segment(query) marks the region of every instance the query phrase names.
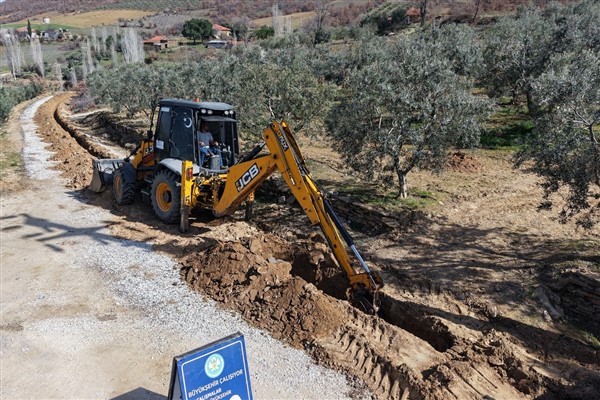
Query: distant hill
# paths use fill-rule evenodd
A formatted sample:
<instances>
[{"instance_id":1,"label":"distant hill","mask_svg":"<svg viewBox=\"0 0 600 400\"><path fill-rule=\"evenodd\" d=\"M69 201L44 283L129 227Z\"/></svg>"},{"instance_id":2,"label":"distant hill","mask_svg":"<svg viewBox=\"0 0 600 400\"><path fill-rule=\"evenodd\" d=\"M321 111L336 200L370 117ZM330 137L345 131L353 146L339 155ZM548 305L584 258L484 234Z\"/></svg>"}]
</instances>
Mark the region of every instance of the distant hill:
<instances>
[{"instance_id":1,"label":"distant hill","mask_svg":"<svg viewBox=\"0 0 600 400\"><path fill-rule=\"evenodd\" d=\"M148 11L159 13L167 11L171 14L185 15L194 11L200 11L214 22L224 23L242 19L247 20L254 20L271 16L271 9L276 0L114 0L4 0L0 5L0 24L20 21L34 16L39 17L45 13L55 12L61 14L85 12L104 9L122 9ZM418 6L419 0L351 0L324 0L330 8L330 16L332 25L343 25L355 22L360 15L387 3L399 3L407 7ZM470 14L474 11L475 0L430 0L432 11L439 16ZM549 4L552 0L481 0L479 13L505 13L514 10L520 5L533 3L538 6ZM324 3L320 0L280 0L278 4L279 10L283 15L314 11ZM562 2L573 2L576 0L562 0Z\"/></svg>"},{"instance_id":2,"label":"distant hill","mask_svg":"<svg viewBox=\"0 0 600 400\"><path fill-rule=\"evenodd\" d=\"M180 13L196 10L206 10L208 16L216 20L239 18L243 17L253 19L270 16L271 8L273 4L272 0L187 0L6 0L0 4L0 23L9 23L51 12L57 12L62 14L92 11L102 9L125 9L161 12L167 10ZM310 11L315 7L312 1L295 0L280 1L279 8L283 14Z\"/></svg>"}]
</instances>

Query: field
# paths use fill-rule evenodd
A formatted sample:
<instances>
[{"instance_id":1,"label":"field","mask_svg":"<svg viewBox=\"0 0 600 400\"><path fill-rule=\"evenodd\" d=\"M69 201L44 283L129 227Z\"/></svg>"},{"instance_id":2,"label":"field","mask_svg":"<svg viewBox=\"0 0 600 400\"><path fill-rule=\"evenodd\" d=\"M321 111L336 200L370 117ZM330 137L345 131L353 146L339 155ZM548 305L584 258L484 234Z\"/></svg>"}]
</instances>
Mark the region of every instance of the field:
<instances>
[{"instance_id":1,"label":"field","mask_svg":"<svg viewBox=\"0 0 600 400\"><path fill-rule=\"evenodd\" d=\"M71 13L67 14L47 13L30 17L29 19L33 27L37 29L43 25L43 18L47 17L50 18L50 23L54 26L63 26L81 29L88 29L94 26L111 25L117 25L119 19L130 20L137 20L141 18L155 14L155 12L136 10L99 10L82 13ZM6 26L27 26L27 19L11 24Z\"/></svg>"},{"instance_id":2,"label":"field","mask_svg":"<svg viewBox=\"0 0 600 400\"><path fill-rule=\"evenodd\" d=\"M301 27L309 21L310 19L315 17L315 12L305 12L301 13L297 13L283 16L287 18L291 18L292 29L297 29ZM257 19L252 21L255 26L258 27L265 25L268 26L272 26L272 17L268 17L264 18Z\"/></svg>"}]
</instances>

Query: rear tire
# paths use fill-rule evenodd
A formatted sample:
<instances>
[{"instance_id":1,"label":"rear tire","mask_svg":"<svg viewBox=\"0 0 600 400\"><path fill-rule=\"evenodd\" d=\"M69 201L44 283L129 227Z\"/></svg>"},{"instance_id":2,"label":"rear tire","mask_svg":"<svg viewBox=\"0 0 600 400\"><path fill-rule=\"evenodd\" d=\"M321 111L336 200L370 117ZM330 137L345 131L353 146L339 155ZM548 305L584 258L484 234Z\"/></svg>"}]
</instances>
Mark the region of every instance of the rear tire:
<instances>
[{"instance_id":1,"label":"rear tire","mask_svg":"<svg viewBox=\"0 0 600 400\"><path fill-rule=\"evenodd\" d=\"M162 170L157 172L152 184L151 200L153 209L157 217L162 221L168 224L178 223L180 220L180 210L181 206L180 201L181 197L179 176L170 170Z\"/></svg>"},{"instance_id":2,"label":"rear tire","mask_svg":"<svg viewBox=\"0 0 600 400\"><path fill-rule=\"evenodd\" d=\"M127 180L124 170L121 168L115 171L113 181L113 195L116 202L120 205L132 204L134 200L136 188L136 183Z\"/></svg>"}]
</instances>

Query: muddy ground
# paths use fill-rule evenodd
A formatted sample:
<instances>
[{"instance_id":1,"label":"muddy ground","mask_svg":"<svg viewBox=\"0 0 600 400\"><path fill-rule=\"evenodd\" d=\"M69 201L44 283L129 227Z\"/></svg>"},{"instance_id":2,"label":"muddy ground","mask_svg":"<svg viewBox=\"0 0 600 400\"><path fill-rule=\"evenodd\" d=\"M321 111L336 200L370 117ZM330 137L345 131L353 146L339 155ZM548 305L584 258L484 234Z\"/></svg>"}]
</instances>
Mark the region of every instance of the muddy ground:
<instances>
[{"instance_id":1,"label":"muddy ground","mask_svg":"<svg viewBox=\"0 0 600 400\"><path fill-rule=\"evenodd\" d=\"M277 198L288 195L276 176L260 191L253 223L244 223L242 213L218 220L202 212L194 217L188 234L180 234L175 227L160 223L147 205L116 206L109 191L98 195L85 191L91 177L91 153L102 158L127 153L122 148L136 146L135 132L110 123L110 118L97 113L72 115L68 93L45 104L35 119L56 154L57 165L72 189L77 189L93 203L112 212L118 218L111 230L120 237L154 243L154 249L175 256L181 264L181 278L194 288L295 347L303 348L319 362L362 380L377 398L430 399L563 399L600 399L600 231L581 231L573 224L559 224L555 213L535 211L541 196L535 176L511 169L509 152L483 150L453 154L448 172L440 176L416 171L409 184L432 193L436 204L425 212L404 211L392 213L381 207L362 204L340 191L333 196L334 206L351 225L359 250L385 280L379 317L366 315L345 302L345 284L318 229L311 227L299 207ZM316 178L332 191L356 179L326 147L304 142L301 150L310 161Z\"/></svg>"}]
</instances>

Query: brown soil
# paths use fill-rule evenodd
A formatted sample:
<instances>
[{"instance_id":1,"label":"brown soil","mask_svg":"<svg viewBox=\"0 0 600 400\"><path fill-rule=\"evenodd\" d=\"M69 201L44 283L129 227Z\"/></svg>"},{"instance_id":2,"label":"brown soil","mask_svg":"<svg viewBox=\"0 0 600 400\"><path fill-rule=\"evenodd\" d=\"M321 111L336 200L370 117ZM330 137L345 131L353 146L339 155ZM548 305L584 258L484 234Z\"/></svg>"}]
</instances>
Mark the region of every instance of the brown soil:
<instances>
[{"instance_id":1,"label":"brown soil","mask_svg":"<svg viewBox=\"0 0 600 400\"><path fill-rule=\"evenodd\" d=\"M48 139L70 187L77 189L91 202L116 214L113 233L124 238L153 242L155 249L167 252L181 261L181 277L193 288L208 295L290 345L306 349L318 362L336 368L364 381L377 398L436 399L600 398L600 350L594 337L600 337L596 305L600 306L600 231L579 231L574 225L557 223L554 214L535 211L540 195L535 176L511 169L508 153L482 151L452 154L448 172L441 176L419 171L410 178L415 186L434 192L439 205L428 213L406 212L407 219L366 205L343 203L348 215L365 220L364 226L385 228L355 230L358 248L375 269L380 270L386 283L378 317L363 314L345 301L345 284L321 235L311 228L301 210L287 203L265 203L256 210L254 226L241 221L241 215L215 220L203 213L194 217L189 234L179 234L175 228L158 222L148 205L116 206L108 192L97 195L84 190L91 176L91 156L80 144L105 157L111 152L110 135L105 128L89 129L98 120L92 117L70 119L66 108L60 110L62 125L78 137L78 145L54 119L55 109L67 99L67 94L49 101L41 110L36 120ZM307 158L323 163L317 175L335 183L353 179L325 147L309 146L302 149ZM95 131L103 132L101 145L94 142ZM277 187L276 178L269 184Z\"/></svg>"}]
</instances>

